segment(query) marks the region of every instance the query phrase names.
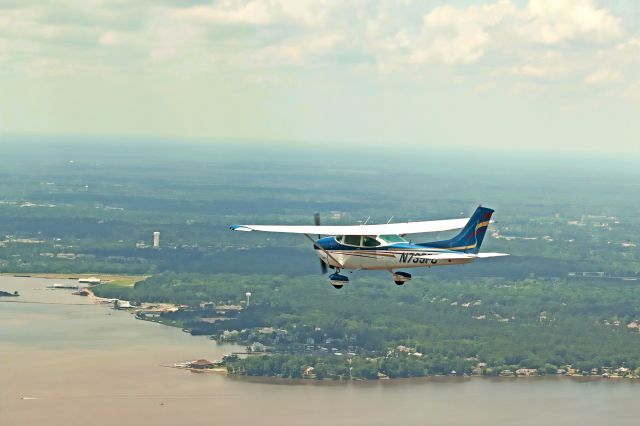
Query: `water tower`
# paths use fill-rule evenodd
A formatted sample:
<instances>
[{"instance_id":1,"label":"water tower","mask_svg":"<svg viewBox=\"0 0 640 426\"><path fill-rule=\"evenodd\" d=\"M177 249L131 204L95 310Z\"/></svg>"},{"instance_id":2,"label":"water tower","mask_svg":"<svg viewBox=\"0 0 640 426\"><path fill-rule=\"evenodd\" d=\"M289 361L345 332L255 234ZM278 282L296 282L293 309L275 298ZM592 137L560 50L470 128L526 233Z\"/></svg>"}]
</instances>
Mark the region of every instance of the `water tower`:
<instances>
[{"instance_id":1,"label":"water tower","mask_svg":"<svg viewBox=\"0 0 640 426\"><path fill-rule=\"evenodd\" d=\"M159 247L160 239L160 232L156 231L154 231L153 234L153 246L154 248L158 248Z\"/></svg>"},{"instance_id":2,"label":"water tower","mask_svg":"<svg viewBox=\"0 0 640 426\"><path fill-rule=\"evenodd\" d=\"M251 292L246 292L246 307L250 306L249 305L250 298L251 294Z\"/></svg>"}]
</instances>

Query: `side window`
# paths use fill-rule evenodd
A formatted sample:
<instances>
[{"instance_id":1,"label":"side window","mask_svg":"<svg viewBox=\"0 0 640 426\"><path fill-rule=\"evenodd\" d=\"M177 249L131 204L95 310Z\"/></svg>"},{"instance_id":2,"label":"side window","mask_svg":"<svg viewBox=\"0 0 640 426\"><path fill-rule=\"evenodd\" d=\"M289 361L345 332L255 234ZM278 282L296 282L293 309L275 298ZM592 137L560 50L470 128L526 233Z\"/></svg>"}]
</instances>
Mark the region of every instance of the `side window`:
<instances>
[{"instance_id":1,"label":"side window","mask_svg":"<svg viewBox=\"0 0 640 426\"><path fill-rule=\"evenodd\" d=\"M336 236L335 235L335 239L337 242L342 244L343 242L344 236L340 235Z\"/></svg>"},{"instance_id":2,"label":"side window","mask_svg":"<svg viewBox=\"0 0 640 426\"><path fill-rule=\"evenodd\" d=\"M344 237L344 244L349 245L356 246L360 246L361 236L352 235L348 235Z\"/></svg>"},{"instance_id":3,"label":"side window","mask_svg":"<svg viewBox=\"0 0 640 426\"><path fill-rule=\"evenodd\" d=\"M368 247L375 247L380 245L380 241L379 243L375 238L373 238L365 236L363 238L363 246Z\"/></svg>"}]
</instances>

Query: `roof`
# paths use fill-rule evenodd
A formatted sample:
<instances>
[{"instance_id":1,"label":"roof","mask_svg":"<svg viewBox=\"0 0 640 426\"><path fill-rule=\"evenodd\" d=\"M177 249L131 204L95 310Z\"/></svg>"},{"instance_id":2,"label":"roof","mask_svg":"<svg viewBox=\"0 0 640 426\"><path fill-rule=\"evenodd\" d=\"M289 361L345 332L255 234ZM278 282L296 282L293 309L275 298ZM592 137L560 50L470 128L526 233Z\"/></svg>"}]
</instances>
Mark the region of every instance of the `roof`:
<instances>
[{"instance_id":1,"label":"roof","mask_svg":"<svg viewBox=\"0 0 640 426\"><path fill-rule=\"evenodd\" d=\"M204 366L213 365L214 363L205 359L199 359L199 360L188 363L191 365Z\"/></svg>"}]
</instances>

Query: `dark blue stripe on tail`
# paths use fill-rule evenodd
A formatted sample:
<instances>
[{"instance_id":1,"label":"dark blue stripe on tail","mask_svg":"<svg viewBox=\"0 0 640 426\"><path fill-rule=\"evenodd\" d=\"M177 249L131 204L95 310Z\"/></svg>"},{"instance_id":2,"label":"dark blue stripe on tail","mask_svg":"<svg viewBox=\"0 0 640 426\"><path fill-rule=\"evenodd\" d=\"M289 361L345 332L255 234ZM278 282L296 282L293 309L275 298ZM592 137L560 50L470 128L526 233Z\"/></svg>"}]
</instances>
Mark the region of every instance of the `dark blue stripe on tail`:
<instances>
[{"instance_id":1,"label":"dark blue stripe on tail","mask_svg":"<svg viewBox=\"0 0 640 426\"><path fill-rule=\"evenodd\" d=\"M460 233L451 239L441 241L425 243L420 244L421 246L439 248L443 248L468 253L478 254L492 215L494 210L485 207L479 206L476 210Z\"/></svg>"}]
</instances>

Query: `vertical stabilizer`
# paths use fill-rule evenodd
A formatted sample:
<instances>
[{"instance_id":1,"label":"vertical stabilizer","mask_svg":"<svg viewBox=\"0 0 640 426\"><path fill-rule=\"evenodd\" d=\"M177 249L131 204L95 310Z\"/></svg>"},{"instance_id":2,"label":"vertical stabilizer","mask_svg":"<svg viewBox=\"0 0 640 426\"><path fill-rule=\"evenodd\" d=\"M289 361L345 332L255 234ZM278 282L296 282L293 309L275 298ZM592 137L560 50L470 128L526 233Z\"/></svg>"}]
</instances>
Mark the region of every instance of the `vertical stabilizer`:
<instances>
[{"instance_id":1,"label":"vertical stabilizer","mask_svg":"<svg viewBox=\"0 0 640 426\"><path fill-rule=\"evenodd\" d=\"M420 244L428 247L443 248L468 253L476 254L478 253L494 210L485 207L479 206L459 234L449 240Z\"/></svg>"}]
</instances>

